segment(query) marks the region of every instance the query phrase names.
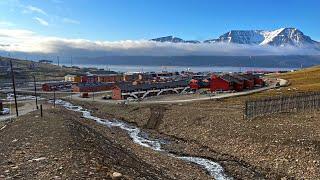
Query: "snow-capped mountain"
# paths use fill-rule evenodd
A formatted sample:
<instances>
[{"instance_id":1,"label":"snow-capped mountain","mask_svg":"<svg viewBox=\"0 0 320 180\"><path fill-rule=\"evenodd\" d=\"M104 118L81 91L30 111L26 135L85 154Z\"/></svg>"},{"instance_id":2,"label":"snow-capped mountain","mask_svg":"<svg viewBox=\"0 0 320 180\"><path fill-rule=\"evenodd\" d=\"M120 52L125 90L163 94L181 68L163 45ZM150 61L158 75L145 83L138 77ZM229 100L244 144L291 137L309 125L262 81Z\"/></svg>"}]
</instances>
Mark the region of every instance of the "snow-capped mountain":
<instances>
[{"instance_id":1,"label":"snow-capped mountain","mask_svg":"<svg viewBox=\"0 0 320 180\"><path fill-rule=\"evenodd\" d=\"M301 31L295 28L283 28L272 31L258 30L233 30L224 34L217 39L208 40L204 41L208 43L217 42L235 43L240 44L254 44L263 45L282 46L286 46L288 45L295 46L314 45L319 43L313 40L308 36L304 35Z\"/></svg>"},{"instance_id":2,"label":"snow-capped mountain","mask_svg":"<svg viewBox=\"0 0 320 180\"><path fill-rule=\"evenodd\" d=\"M180 38L172 36L164 36L166 37L154 38L156 39L151 39L151 41L161 42L165 42L180 43L200 43L200 41L192 40L184 40Z\"/></svg>"},{"instance_id":3,"label":"snow-capped mountain","mask_svg":"<svg viewBox=\"0 0 320 180\"><path fill-rule=\"evenodd\" d=\"M211 39L203 41L203 43L215 43L219 42L230 43L240 44L257 45L284 46L295 46L299 47L306 46L310 46L318 48L320 47L320 43L311 39L310 37L305 35L299 30L295 28L281 28L276 30L271 31L263 30L232 30L222 35L216 39ZM166 36L168 37L164 37L152 39L152 41L164 42L185 43L201 43L198 41L186 41L180 38L175 37L171 36Z\"/></svg>"}]
</instances>

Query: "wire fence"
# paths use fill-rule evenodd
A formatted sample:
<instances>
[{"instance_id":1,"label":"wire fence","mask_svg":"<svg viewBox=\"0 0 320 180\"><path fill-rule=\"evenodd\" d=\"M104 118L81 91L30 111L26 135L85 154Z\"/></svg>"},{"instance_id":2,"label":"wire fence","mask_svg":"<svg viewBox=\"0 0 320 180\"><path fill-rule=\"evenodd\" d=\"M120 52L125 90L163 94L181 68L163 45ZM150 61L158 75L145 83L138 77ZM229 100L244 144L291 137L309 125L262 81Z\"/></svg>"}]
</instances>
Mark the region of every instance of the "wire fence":
<instances>
[{"instance_id":1,"label":"wire fence","mask_svg":"<svg viewBox=\"0 0 320 180\"><path fill-rule=\"evenodd\" d=\"M282 113L289 112L297 112L312 111L320 108L320 92L313 92L309 93L304 93L293 95L289 95L277 97L267 98L262 99L258 100L254 100L246 101L245 105L244 116L245 119L254 119L254 118L272 114Z\"/></svg>"}]
</instances>

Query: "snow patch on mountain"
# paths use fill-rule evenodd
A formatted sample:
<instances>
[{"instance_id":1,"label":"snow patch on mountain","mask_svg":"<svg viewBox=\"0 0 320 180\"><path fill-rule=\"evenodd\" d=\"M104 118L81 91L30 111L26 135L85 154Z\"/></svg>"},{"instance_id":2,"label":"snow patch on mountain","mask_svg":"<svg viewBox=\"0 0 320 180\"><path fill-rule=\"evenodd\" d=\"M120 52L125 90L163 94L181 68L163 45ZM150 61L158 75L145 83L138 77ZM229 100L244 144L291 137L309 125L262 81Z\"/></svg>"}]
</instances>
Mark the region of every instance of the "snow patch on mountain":
<instances>
[{"instance_id":1,"label":"snow patch on mountain","mask_svg":"<svg viewBox=\"0 0 320 180\"><path fill-rule=\"evenodd\" d=\"M271 42L271 40L272 42L274 38L279 35L279 33L283 31L286 28L282 28L272 31L263 31L260 33L264 36L264 40L260 43L258 44L262 45L265 45Z\"/></svg>"}]
</instances>

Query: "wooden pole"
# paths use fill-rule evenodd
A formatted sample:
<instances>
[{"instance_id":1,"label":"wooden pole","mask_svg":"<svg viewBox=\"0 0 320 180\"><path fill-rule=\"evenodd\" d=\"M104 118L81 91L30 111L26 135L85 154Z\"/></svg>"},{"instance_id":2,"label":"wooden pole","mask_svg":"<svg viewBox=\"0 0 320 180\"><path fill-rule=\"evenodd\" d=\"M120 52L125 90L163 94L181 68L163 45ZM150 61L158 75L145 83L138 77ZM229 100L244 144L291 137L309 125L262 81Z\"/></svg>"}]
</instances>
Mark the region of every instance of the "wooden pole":
<instances>
[{"instance_id":1,"label":"wooden pole","mask_svg":"<svg viewBox=\"0 0 320 180\"><path fill-rule=\"evenodd\" d=\"M34 80L34 89L35 93L36 107L37 111L39 109L38 105L37 94L36 84L36 80L35 76L33 76Z\"/></svg>"},{"instance_id":2,"label":"wooden pole","mask_svg":"<svg viewBox=\"0 0 320 180\"><path fill-rule=\"evenodd\" d=\"M12 60L10 60L11 73L13 88L15 102L16 114L17 118L19 116L18 109L17 100L16 93L15 80L13 68L12 64Z\"/></svg>"},{"instance_id":3,"label":"wooden pole","mask_svg":"<svg viewBox=\"0 0 320 180\"><path fill-rule=\"evenodd\" d=\"M54 108L55 106L56 100L55 89L54 87Z\"/></svg>"},{"instance_id":4,"label":"wooden pole","mask_svg":"<svg viewBox=\"0 0 320 180\"><path fill-rule=\"evenodd\" d=\"M43 108L41 103L40 107L41 117L43 117Z\"/></svg>"}]
</instances>

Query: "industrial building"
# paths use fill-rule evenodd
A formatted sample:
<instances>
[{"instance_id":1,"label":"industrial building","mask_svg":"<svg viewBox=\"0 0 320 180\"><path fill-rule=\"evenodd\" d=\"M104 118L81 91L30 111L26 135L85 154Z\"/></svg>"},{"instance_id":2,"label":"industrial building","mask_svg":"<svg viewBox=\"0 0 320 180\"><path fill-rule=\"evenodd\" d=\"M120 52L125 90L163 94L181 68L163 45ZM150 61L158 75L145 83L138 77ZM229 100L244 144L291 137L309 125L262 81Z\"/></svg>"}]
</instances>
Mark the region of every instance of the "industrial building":
<instances>
[{"instance_id":1,"label":"industrial building","mask_svg":"<svg viewBox=\"0 0 320 180\"><path fill-rule=\"evenodd\" d=\"M158 96L162 94L175 93L177 94L182 92L188 89L189 88L188 83L188 82L184 80L179 80L181 81L170 81L166 82L148 83L137 84L129 83L119 83L114 86L112 90L112 99L119 100L126 99L130 97L133 98L137 99L141 98L142 99L148 96Z\"/></svg>"},{"instance_id":2,"label":"industrial building","mask_svg":"<svg viewBox=\"0 0 320 180\"><path fill-rule=\"evenodd\" d=\"M96 82L92 83L82 83L74 84L72 87L72 91L75 92L93 92L104 91L111 90L114 85L114 83L112 82L107 83L101 82Z\"/></svg>"}]
</instances>

